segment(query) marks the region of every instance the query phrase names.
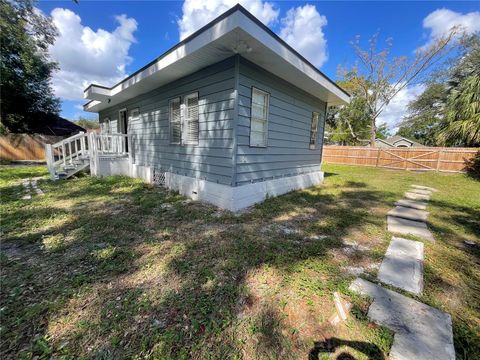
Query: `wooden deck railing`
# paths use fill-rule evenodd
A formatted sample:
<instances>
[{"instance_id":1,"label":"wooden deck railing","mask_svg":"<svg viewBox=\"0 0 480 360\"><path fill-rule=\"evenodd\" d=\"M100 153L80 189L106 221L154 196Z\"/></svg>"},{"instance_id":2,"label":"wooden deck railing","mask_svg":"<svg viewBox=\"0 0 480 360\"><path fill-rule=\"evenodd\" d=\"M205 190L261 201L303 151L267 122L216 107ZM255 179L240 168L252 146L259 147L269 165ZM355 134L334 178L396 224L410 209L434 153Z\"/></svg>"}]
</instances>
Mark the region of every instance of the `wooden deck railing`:
<instances>
[{"instance_id":1,"label":"wooden deck railing","mask_svg":"<svg viewBox=\"0 0 480 360\"><path fill-rule=\"evenodd\" d=\"M430 147L404 148L391 148L343 146L324 146L323 151L323 162L333 164L344 164L387 168L418 171L455 172L465 172L465 162L473 157L480 149L480 148L452 148Z\"/></svg>"}]
</instances>

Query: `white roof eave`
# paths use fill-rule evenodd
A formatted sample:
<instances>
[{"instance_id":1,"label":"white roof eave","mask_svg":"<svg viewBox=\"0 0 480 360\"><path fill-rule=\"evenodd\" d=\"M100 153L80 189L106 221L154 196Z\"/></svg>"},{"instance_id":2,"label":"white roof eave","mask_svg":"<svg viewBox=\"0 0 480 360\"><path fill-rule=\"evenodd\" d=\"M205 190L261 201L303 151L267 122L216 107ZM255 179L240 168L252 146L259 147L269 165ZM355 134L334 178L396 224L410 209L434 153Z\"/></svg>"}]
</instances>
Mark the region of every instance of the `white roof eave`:
<instances>
[{"instance_id":1,"label":"white roof eave","mask_svg":"<svg viewBox=\"0 0 480 360\"><path fill-rule=\"evenodd\" d=\"M342 90L312 65L261 24L252 16L247 16L244 9L237 5L238 9L221 19L214 20L215 24L206 26L141 70L111 88L93 84L84 90L84 98L94 100L84 105L84 111L97 112L123 101L128 97L136 96L150 90L146 85L142 86L146 79L155 78L158 82L167 81L171 74L177 72L181 75L183 62L197 62L198 70L219 61L221 57L226 58L235 54L232 48L232 40L246 35L250 40L258 45L257 52L253 51L251 55L246 53L245 57L254 62L259 61L262 67L261 60L262 51L267 54L268 64L265 64L267 70L278 73L288 81L317 97L331 104L342 104L350 102L350 97ZM202 51L207 55L210 54L210 64L205 62ZM285 78L284 73L291 73L289 78ZM325 89L328 93L328 99L325 99ZM278 68L270 69L273 63ZM219 53L211 56L213 50ZM172 77L168 82L176 80ZM226 47L231 52L225 51ZM193 57L193 61L188 60ZM317 87L319 91L315 91Z\"/></svg>"}]
</instances>

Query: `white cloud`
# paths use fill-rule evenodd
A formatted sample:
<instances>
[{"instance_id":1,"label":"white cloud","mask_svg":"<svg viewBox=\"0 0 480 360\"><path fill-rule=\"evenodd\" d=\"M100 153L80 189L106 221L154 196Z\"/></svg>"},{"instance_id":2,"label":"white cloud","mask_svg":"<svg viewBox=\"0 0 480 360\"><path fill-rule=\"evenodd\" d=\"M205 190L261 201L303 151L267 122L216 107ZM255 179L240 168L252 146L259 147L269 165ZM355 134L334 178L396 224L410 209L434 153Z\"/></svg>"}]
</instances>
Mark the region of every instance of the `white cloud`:
<instances>
[{"instance_id":1,"label":"white cloud","mask_svg":"<svg viewBox=\"0 0 480 360\"><path fill-rule=\"evenodd\" d=\"M101 29L95 31L88 27L82 25L80 16L67 9L55 8L51 14L54 23L59 31L59 35L49 51L51 58L59 63L60 70L55 73L53 79L53 85L56 95L64 99L74 100L83 99L83 90L91 83L96 83L107 86L111 86L126 76L125 68L132 60L128 54L130 46L135 40L133 34L137 28L137 21L124 15L115 16L118 26L111 32Z\"/></svg>"},{"instance_id":2,"label":"white cloud","mask_svg":"<svg viewBox=\"0 0 480 360\"><path fill-rule=\"evenodd\" d=\"M327 43L322 28L327 25L327 20L325 16L319 14L315 6L307 4L307 5L290 9L282 20L282 28L280 32L280 36L303 56L316 66L320 67L327 61Z\"/></svg>"},{"instance_id":3,"label":"white cloud","mask_svg":"<svg viewBox=\"0 0 480 360\"><path fill-rule=\"evenodd\" d=\"M182 9L183 13L181 18L177 22L179 29L180 40L182 40L212 20L232 7L239 3L261 21L267 25L273 24L278 18L279 14L279 10L275 8L273 4L269 2L261 0L206 0L202 1L196 0L185 0Z\"/></svg>"},{"instance_id":4,"label":"white cloud","mask_svg":"<svg viewBox=\"0 0 480 360\"><path fill-rule=\"evenodd\" d=\"M438 9L429 14L423 21L423 27L430 30L429 39L428 44L440 37L454 27L457 26L461 27L465 33L470 34L480 31L480 12L472 12L464 14L443 8L444 9Z\"/></svg>"},{"instance_id":5,"label":"white cloud","mask_svg":"<svg viewBox=\"0 0 480 360\"><path fill-rule=\"evenodd\" d=\"M377 119L377 126L383 123L386 123L389 129L393 129L397 128L404 115L406 115L407 111L408 104L417 97L425 90L425 86L422 84L417 84L419 85L408 86L402 89L392 100Z\"/></svg>"}]
</instances>

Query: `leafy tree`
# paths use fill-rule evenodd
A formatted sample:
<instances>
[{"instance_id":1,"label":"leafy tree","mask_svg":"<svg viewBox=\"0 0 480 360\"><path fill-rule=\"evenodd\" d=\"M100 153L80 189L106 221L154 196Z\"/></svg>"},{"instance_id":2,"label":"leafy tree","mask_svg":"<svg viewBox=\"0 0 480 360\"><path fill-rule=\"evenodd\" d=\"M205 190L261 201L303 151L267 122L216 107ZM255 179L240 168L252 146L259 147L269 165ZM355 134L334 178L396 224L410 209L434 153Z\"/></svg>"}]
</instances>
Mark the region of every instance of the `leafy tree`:
<instances>
[{"instance_id":1,"label":"leafy tree","mask_svg":"<svg viewBox=\"0 0 480 360\"><path fill-rule=\"evenodd\" d=\"M385 48L381 50L377 49L378 33L369 40L369 45L366 50L361 47L359 38L352 44L358 59L358 63L350 69L340 69L340 76L346 81L354 85L356 95L363 98L368 109L369 115L370 143L374 147L377 130L376 121L391 101L402 89L425 76L439 61L447 55L452 48L454 39L460 30L453 27L445 36L440 37L428 46L417 49L413 58L403 56L391 58L390 53L392 45L391 40L387 39Z\"/></svg>"},{"instance_id":2,"label":"leafy tree","mask_svg":"<svg viewBox=\"0 0 480 360\"><path fill-rule=\"evenodd\" d=\"M448 62L446 69L441 69L433 74L424 92L408 105L409 113L401 122L398 134L406 137L413 138L426 145L437 146L473 146L480 145L480 35L464 36L460 42L461 46L455 57Z\"/></svg>"},{"instance_id":3,"label":"leafy tree","mask_svg":"<svg viewBox=\"0 0 480 360\"><path fill-rule=\"evenodd\" d=\"M57 33L52 21L35 9L33 0L18 0L14 1L0 0L0 54L1 58L0 67L1 106L0 117L2 124L11 130L28 130L29 124L35 120L35 114L58 114L60 104L59 99L54 96L50 81L52 73L58 66L48 59L48 48L54 41Z\"/></svg>"},{"instance_id":4,"label":"leafy tree","mask_svg":"<svg viewBox=\"0 0 480 360\"><path fill-rule=\"evenodd\" d=\"M458 146L480 146L480 40L470 52L459 61L458 65L453 68L452 74L448 82L448 94L445 105L443 125L437 136L439 143L443 145Z\"/></svg>"},{"instance_id":5,"label":"leafy tree","mask_svg":"<svg viewBox=\"0 0 480 360\"><path fill-rule=\"evenodd\" d=\"M98 119L92 119L80 117L79 119L74 122L79 126L83 127L85 129L96 129L100 127Z\"/></svg>"},{"instance_id":6,"label":"leafy tree","mask_svg":"<svg viewBox=\"0 0 480 360\"><path fill-rule=\"evenodd\" d=\"M381 125L377 126L376 133L376 138L384 140L391 136L390 131L389 133L388 127L386 123L382 123Z\"/></svg>"},{"instance_id":7,"label":"leafy tree","mask_svg":"<svg viewBox=\"0 0 480 360\"><path fill-rule=\"evenodd\" d=\"M352 95L350 103L340 107L330 107L327 117L327 132L329 135L329 140L344 145L357 145L366 144L369 132L369 109L365 100L356 93L357 89L353 83L348 81L338 81L338 84Z\"/></svg>"},{"instance_id":8,"label":"leafy tree","mask_svg":"<svg viewBox=\"0 0 480 360\"><path fill-rule=\"evenodd\" d=\"M436 134L438 133L440 126L440 122L443 117L444 108L447 96L445 84L432 82L428 85L425 91L408 105L408 115L403 118L400 124L397 134L417 141L425 145L436 146L437 144Z\"/></svg>"}]
</instances>

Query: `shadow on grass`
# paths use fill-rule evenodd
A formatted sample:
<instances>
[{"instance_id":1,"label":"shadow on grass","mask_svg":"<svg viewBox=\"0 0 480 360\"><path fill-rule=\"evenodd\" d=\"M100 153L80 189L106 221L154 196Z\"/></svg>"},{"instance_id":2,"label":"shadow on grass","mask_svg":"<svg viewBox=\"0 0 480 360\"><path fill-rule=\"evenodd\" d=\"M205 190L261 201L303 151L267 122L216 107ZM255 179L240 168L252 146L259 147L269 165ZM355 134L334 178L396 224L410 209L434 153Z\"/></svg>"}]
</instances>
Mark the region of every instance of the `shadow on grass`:
<instances>
[{"instance_id":1,"label":"shadow on grass","mask_svg":"<svg viewBox=\"0 0 480 360\"><path fill-rule=\"evenodd\" d=\"M84 206L68 210L54 208L20 208L10 212L7 242L20 243L24 241L34 247L16 256L2 256L2 266L6 280L2 287L2 306L6 309L2 317L2 355L14 359L20 351L42 356L63 355L115 358L151 356L174 358L211 356L223 358L242 355L242 341L249 343L249 335L256 339L249 352L256 357L291 358L292 341L282 330L291 333L276 310L263 306L255 318L239 319L247 298L246 281L250 271L266 266L286 273L295 271L296 265L310 259L327 263L329 250L342 246L341 238L358 226L377 225L383 221L371 215L367 209L387 201L389 193L368 190L362 183L352 183L337 195L323 194L321 188L296 192L266 201L244 215L212 218L213 207L196 203L186 203L176 194L143 186L121 178L81 179L70 187L67 183L49 184L49 192L59 192L52 195L52 202L74 199ZM326 275L317 288L327 293L346 287L347 283L339 277L337 268L326 266L320 270ZM311 233L332 235L331 241L305 241L306 236ZM46 229L40 225L60 214L66 215L65 221ZM57 247L45 248L45 236L62 234ZM269 225L300 228L299 232L279 232ZM20 226L28 219L35 219L24 232L15 232L15 225ZM305 221L305 208L311 208L310 219ZM65 321L65 329L56 330Z\"/></svg>"},{"instance_id":2,"label":"shadow on grass","mask_svg":"<svg viewBox=\"0 0 480 360\"><path fill-rule=\"evenodd\" d=\"M384 354L378 346L369 342L345 340L333 337L321 342L315 342L314 348L310 352L309 356L309 360L316 360L320 359L320 354L326 354L333 353L341 347L347 347L358 351L368 356L368 359L377 360L384 360L385 358ZM342 352L335 358L339 360L355 359L356 358L346 352Z\"/></svg>"}]
</instances>

